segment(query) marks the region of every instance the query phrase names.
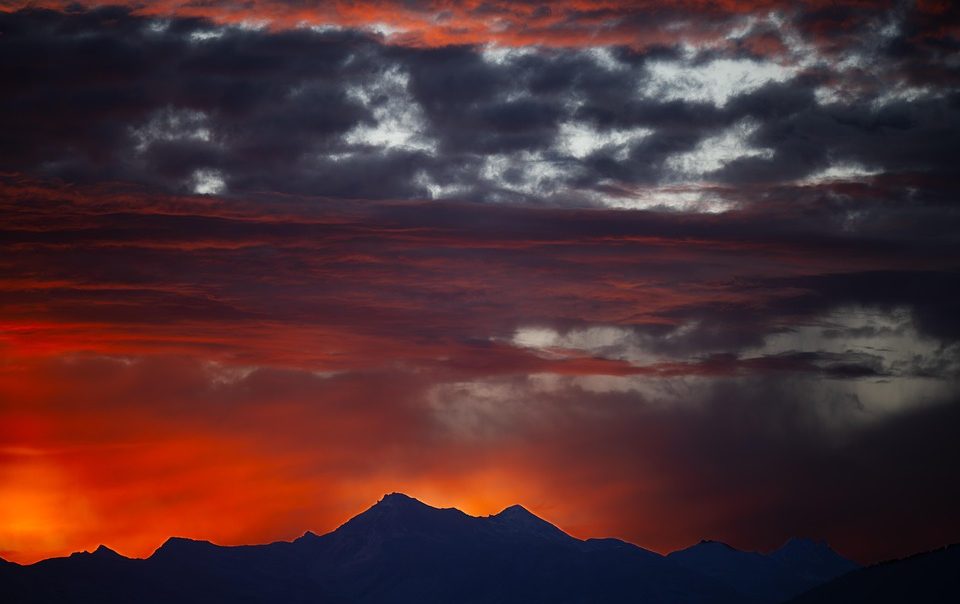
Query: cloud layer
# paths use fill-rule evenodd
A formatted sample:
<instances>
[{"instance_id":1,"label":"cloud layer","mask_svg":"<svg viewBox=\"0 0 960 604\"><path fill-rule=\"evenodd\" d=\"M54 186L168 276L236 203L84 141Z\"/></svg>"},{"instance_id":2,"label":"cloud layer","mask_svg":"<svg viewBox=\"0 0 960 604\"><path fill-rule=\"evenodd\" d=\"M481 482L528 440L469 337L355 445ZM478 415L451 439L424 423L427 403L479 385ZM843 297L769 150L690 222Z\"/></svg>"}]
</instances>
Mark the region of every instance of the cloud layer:
<instances>
[{"instance_id":1,"label":"cloud layer","mask_svg":"<svg viewBox=\"0 0 960 604\"><path fill-rule=\"evenodd\" d=\"M853 7L796 14L789 20L776 11L730 16L721 42L695 44L682 36L645 46L510 47L447 45L437 47L403 46L365 30L303 26L280 30L181 17L159 18L115 7L77 13L34 10L0 14L3 52L2 150L7 168L76 182L133 181L173 191L239 195L259 191L374 199L445 199L566 205L716 211L744 204L768 202L832 184L891 183L882 200L892 203L908 194L926 201L946 197L959 138L957 39L949 32L928 31L923 10L906 7L860 15ZM821 31L839 21L847 34L839 48L820 39ZM755 36L774 37L780 45L748 43Z\"/></svg>"}]
</instances>

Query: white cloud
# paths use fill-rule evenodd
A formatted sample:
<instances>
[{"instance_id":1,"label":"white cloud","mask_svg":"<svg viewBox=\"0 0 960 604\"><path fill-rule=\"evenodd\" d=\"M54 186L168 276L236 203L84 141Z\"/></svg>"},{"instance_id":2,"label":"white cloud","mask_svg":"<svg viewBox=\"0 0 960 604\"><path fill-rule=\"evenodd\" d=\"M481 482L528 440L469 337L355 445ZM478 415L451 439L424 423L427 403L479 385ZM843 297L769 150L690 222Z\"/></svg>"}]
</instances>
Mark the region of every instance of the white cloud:
<instances>
[{"instance_id":1,"label":"white cloud","mask_svg":"<svg viewBox=\"0 0 960 604\"><path fill-rule=\"evenodd\" d=\"M396 35L408 31L403 28L382 22L376 22L364 26L365 29L385 38L389 38Z\"/></svg>"},{"instance_id":2,"label":"white cloud","mask_svg":"<svg viewBox=\"0 0 960 604\"><path fill-rule=\"evenodd\" d=\"M692 65L688 63L675 61L658 61L647 64L648 78L641 83L641 94L660 100L681 100L691 102L708 102L720 107L724 105L733 97L751 92L771 82L784 82L796 75L794 69L771 62L762 62L745 59L718 59L708 63Z\"/></svg>"},{"instance_id":3,"label":"white cloud","mask_svg":"<svg viewBox=\"0 0 960 604\"><path fill-rule=\"evenodd\" d=\"M198 169L192 174L191 181L191 186L194 193L204 195L216 195L221 193L225 190L226 186L222 173L216 170L208 169Z\"/></svg>"},{"instance_id":4,"label":"white cloud","mask_svg":"<svg viewBox=\"0 0 960 604\"><path fill-rule=\"evenodd\" d=\"M631 329L612 325L599 325L583 328L572 329L562 333L552 328L532 326L517 328L510 341L516 347L531 349L544 356L561 358L570 354L582 355L627 361L636 364L647 364L661 360L661 356L653 353L650 349L646 338Z\"/></svg>"},{"instance_id":5,"label":"white cloud","mask_svg":"<svg viewBox=\"0 0 960 604\"><path fill-rule=\"evenodd\" d=\"M882 173L882 171L877 169L869 168L861 164L846 162L842 162L830 166L824 169L809 175L800 181L802 184L818 184L830 182L837 182L860 181Z\"/></svg>"},{"instance_id":6,"label":"white cloud","mask_svg":"<svg viewBox=\"0 0 960 604\"><path fill-rule=\"evenodd\" d=\"M900 361L907 361L915 355L932 355L939 349L939 342L924 337L918 333L913 325L912 316L908 309L881 310L859 307L849 307L837 310L787 330L771 334L766 337L762 346L745 351L744 355L764 355L798 351L838 353L853 352L865 352L881 356L887 365Z\"/></svg>"},{"instance_id":7,"label":"white cloud","mask_svg":"<svg viewBox=\"0 0 960 604\"><path fill-rule=\"evenodd\" d=\"M348 94L368 108L372 113L376 123L374 125L360 124L344 135L344 142L350 145L375 147L383 149L397 149L436 152L436 142L426 135L427 125L422 109L409 92L409 75L395 66L385 70L377 77L360 85L348 88Z\"/></svg>"},{"instance_id":8,"label":"white cloud","mask_svg":"<svg viewBox=\"0 0 960 604\"><path fill-rule=\"evenodd\" d=\"M485 62L497 65L504 65L528 56L534 55L538 52L537 49L530 47L505 47L492 44L488 44L483 47L480 52L480 56Z\"/></svg>"},{"instance_id":9,"label":"white cloud","mask_svg":"<svg viewBox=\"0 0 960 604\"><path fill-rule=\"evenodd\" d=\"M604 149L612 151L615 158L621 161L628 159L628 155L632 145L652 134L653 130L641 127L626 129L597 130L588 124L577 122L564 122L559 126L556 142L556 148L561 153L579 159L585 158L597 151Z\"/></svg>"},{"instance_id":10,"label":"white cloud","mask_svg":"<svg viewBox=\"0 0 960 604\"><path fill-rule=\"evenodd\" d=\"M548 195L565 190L565 182L569 173L555 162L547 159L539 152L522 151L517 153L488 155L484 157L479 176L494 188L527 195Z\"/></svg>"},{"instance_id":11,"label":"white cloud","mask_svg":"<svg viewBox=\"0 0 960 604\"><path fill-rule=\"evenodd\" d=\"M302 21L297 24L298 28L306 29L315 33L324 34L334 32L345 31L344 27L339 25L326 23L322 24L316 24L305 21Z\"/></svg>"},{"instance_id":12,"label":"white cloud","mask_svg":"<svg viewBox=\"0 0 960 604\"><path fill-rule=\"evenodd\" d=\"M904 82L900 82L892 86L885 88L883 92L873 100L872 105L873 109L880 109L887 105L899 102L904 103L913 103L922 100L942 97L944 93L929 87L917 86L913 86Z\"/></svg>"},{"instance_id":13,"label":"white cloud","mask_svg":"<svg viewBox=\"0 0 960 604\"><path fill-rule=\"evenodd\" d=\"M469 193L469 187L456 184L447 184L441 183L434 179L428 170L419 170L414 177L414 182L426 190L430 199L445 199L454 198L459 194Z\"/></svg>"},{"instance_id":14,"label":"white cloud","mask_svg":"<svg viewBox=\"0 0 960 604\"><path fill-rule=\"evenodd\" d=\"M911 408L941 402L950 398L960 385L960 344L947 345L918 332L908 309L874 309L850 306L767 336L762 345L733 352L741 359L801 355L825 369L835 366L864 364L879 373L827 379L819 372L783 372L772 387L801 392L809 399L809 411L821 419L825 426L840 430L861 426ZM675 376L633 375L629 376L537 374L528 377L529 396L560 395L573 389L600 395L610 393L635 394L645 407L663 407L711 401L717 384L732 384L745 391L771 387L768 374L749 372L727 376L679 375ZM691 322L657 338L619 326L594 326L561 332L550 327L532 326L516 329L509 342L548 358L585 355L626 361L641 367L675 360L696 362L696 358L678 358L663 350L669 340L684 337L698 325Z\"/></svg>"},{"instance_id":15,"label":"white cloud","mask_svg":"<svg viewBox=\"0 0 960 604\"><path fill-rule=\"evenodd\" d=\"M738 207L737 203L723 197L704 184L693 183L681 185L669 185L631 189L619 195L605 195L597 201L608 207L623 209L714 214L730 211Z\"/></svg>"},{"instance_id":16,"label":"white cloud","mask_svg":"<svg viewBox=\"0 0 960 604\"><path fill-rule=\"evenodd\" d=\"M147 122L141 126L130 128L130 134L136 142L136 152L143 153L155 142L166 142L178 140L190 140L210 142L213 136L208 124L208 117L204 112L188 109L180 109L168 107L154 113Z\"/></svg>"},{"instance_id":17,"label":"white cloud","mask_svg":"<svg viewBox=\"0 0 960 604\"><path fill-rule=\"evenodd\" d=\"M884 310L858 307L840 309L785 331L768 335L762 346L743 351L745 357L809 352L845 356L855 360L859 356L876 358L886 375L843 380L814 380L821 391L844 392L858 400L863 410L862 420L875 419L908 408L947 398L957 387L960 374L960 346L945 347L940 341L924 336L917 331L909 309ZM925 377L923 369L935 364L941 378Z\"/></svg>"},{"instance_id":18,"label":"white cloud","mask_svg":"<svg viewBox=\"0 0 960 604\"><path fill-rule=\"evenodd\" d=\"M224 27L219 29L203 30L194 31L190 33L190 40L194 42L202 42L210 40L215 40L223 37L225 31Z\"/></svg>"},{"instance_id":19,"label":"white cloud","mask_svg":"<svg viewBox=\"0 0 960 604\"><path fill-rule=\"evenodd\" d=\"M617 59L608 47L592 47L585 51L587 55L591 57L598 66L609 71L622 71L625 67L624 63Z\"/></svg>"},{"instance_id":20,"label":"white cloud","mask_svg":"<svg viewBox=\"0 0 960 604\"><path fill-rule=\"evenodd\" d=\"M747 119L739 122L717 135L704 139L691 151L670 156L665 162L665 167L682 177L699 176L716 171L738 159L753 157L768 159L773 158L774 150L767 148L756 148L751 146L749 139L760 126L754 121Z\"/></svg>"},{"instance_id":21,"label":"white cloud","mask_svg":"<svg viewBox=\"0 0 960 604\"><path fill-rule=\"evenodd\" d=\"M171 22L170 19L154 19L149 22L147 28L149 32L156 34L162 34L166 32L169 28Z\"/></svg>"}]
</instances>

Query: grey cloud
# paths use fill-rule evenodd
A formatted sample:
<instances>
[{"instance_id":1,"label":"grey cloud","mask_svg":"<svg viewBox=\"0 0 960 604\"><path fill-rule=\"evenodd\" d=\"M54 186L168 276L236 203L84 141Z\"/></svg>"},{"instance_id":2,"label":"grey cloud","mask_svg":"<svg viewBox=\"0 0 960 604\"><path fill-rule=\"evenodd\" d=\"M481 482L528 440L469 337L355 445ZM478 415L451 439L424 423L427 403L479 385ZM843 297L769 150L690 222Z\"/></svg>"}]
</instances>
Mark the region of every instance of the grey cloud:
<instances>
[{"instance_id":1,"label":"grey cloud","mask_svg":"<svg viewBox=\"0 0 960 604\"><path fill-rule=\"evenodd\" d=\"M629 190L637 187L650 197L663 184L709 179L740 188L729 196L735 203L752 203L763 195L745 195L742 187L757 187L764 193L840 163L861 164L881 173L945 174L958 151L960 120L955 88L929 79L918 85L931 91L877 101L886 91L880 82L870 94L824 105L816 97L817 88L849 76L820 67L780 75L768 60L713 50L686 57L677 48L495 51L463 46L415 49L384 45L377 37L349 31L274 31L223 27L198 19L172 18L162 24L115 7L65 13L28 10L0 15L0 73L9 88L2 102L4 132L0 152L6 169L79 182L127 179L164 190L190 190L199 170L212 171L233 194L264 190L359 198L428 198L639 207ZM675 171L671 163L744 122L756 126L749 139L725 148L700 150L714 155L698 176ZM903 43L889 60L920 77L923 68L950 69L940 53ZM146 144L136 136L170 113L189 112L199 117ZM739 93L711 73L725 64L751 80ZM392 144L363 145L362 131L396 132L406 129ZM585 149L574 156L560 145L564 127L573 126ZM673 65L693 75L672 83L651 70L653 65ZM852 18L841 10L835 15L807 15L817 24ZM688 94L712 89L727 100L722 104ZM380 85L391 72L406 78L386 88ZM867 40L881 34L869 29L856 34ZM739 151L736 144L747 144L764 152ZM643 127L644 136L627 131Z\"/></svg>"}]
</instances>

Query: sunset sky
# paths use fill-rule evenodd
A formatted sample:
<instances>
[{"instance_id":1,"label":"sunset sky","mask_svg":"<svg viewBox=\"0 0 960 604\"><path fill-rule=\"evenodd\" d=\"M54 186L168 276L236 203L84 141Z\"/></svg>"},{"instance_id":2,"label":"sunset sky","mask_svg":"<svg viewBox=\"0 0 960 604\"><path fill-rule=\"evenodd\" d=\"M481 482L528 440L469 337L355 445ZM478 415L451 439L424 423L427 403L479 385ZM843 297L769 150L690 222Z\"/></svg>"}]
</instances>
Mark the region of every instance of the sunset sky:
<instances>
[{"instance_id":1,"label":"sunset sky","mask_svg":"<svg viewBox=\"0 0 960 604\"><path fill-rule=\"evenodd\" d=\"M486 515L518 502L577 537L616 536L664 553L710 537L744 549L772 550L794 535L821 539L862 563L960 542L960 10L954 2L633 1L346 1L276 0L110 3L0 0L0 557L23 563L106 544L128 556L147 556L172 534L228 544L260 543L331 530L390 491L401 491L431 504Z\"/></svg>"}]
</instances>

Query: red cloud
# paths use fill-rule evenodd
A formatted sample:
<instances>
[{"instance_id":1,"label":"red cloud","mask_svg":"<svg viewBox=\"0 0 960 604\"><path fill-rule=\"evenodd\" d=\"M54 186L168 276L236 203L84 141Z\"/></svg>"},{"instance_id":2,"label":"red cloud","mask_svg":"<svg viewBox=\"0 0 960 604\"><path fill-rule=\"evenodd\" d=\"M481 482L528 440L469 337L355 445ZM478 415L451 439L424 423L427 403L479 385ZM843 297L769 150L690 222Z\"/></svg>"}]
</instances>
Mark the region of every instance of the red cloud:
<instances>
[{"instance_id":1,"label":"red cloud","mask_svg":"<svg viewBox=\"0 0 960 604\"><path fill-rule=\"evenodd\" d=\"M812 34L836 30L857 19L889 9L893 3L885 0L849 0L842 2L813 1L800 4L773 0L709 2L702 0L667 2L648 0L619 1L595 0L565 0L548 3L431 0L415 3L377 0L296 2L269 0L239 3L224 0L199 3L180 0L163 0L149 3L130 3L130 7L138 14L161 17L173 16L206 18L222 24L261 25L279 29L314 25L369 29L386 34L393 43L417 46L434 46L493 43L506 46L538 45L559 47L609 45L622 45L640 48L658 45L671 45L679 39L695 43L726 44L725 35L740 26L740 17L801 13L813 14L808 30ZM61 10L76 6L76 2L50 0L38 1L8 3L7 10L41 6ZM941 3L925 2L918 6L919 15L939 16L945 9ZM758 40L749 46L755 51L779 51L778 46ZM112 3L86 1L79 4L88 7L104 6Z\"/></svg>"}]
</instances>

